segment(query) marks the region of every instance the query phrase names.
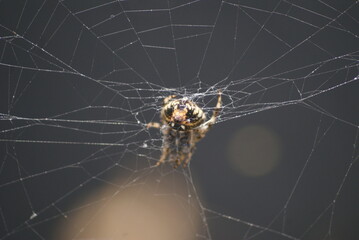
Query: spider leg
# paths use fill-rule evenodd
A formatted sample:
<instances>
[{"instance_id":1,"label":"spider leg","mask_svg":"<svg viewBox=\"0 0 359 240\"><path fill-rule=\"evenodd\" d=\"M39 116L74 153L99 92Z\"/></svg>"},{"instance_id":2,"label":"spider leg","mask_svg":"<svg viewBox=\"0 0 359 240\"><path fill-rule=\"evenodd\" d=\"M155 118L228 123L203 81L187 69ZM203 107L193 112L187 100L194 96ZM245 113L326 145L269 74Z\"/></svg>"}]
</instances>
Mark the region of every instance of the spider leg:
<instances>
[{"instance_id":1,"label":"spider leg","mask_svg":"<svg viewBox=\"0 0 359 240\"><path fill-rule=\"evenodd\" d=\"M167 104L170 100L176 97L176 95L171 95L167 97L163 100L163 106Z\"/></svg>"},{"instance_id":2,"label":"spider leg","mask_svg":"<svg viewBox=\"0 0 359 240\"><path fill-rule=\"evenodd\" d=\"M171 149L171 147L168 147L168 151L167 155L169 156L168 162L172 164L173 162L173 168L177 168L180 164L180 161L181 153L180 153L177 151L173 149L173 145Z\"/></svg>"},{"instance_id":3,"label":"spider leg","mask_svg":"<svg viewBox=\"0 0 359 240\"><path fill-rule=\"evenodd\" d=\"M157 166L161 165L166 159L170 150L168 147L164 147L166 148L163 148L161 157L160 158L157 162L156 165Z\"/></svg>"},{"instance_id":4,"label":"spider leg","mask_svg":"<svg viewBox=\"0 0 359 240\"><path fill-rule=\"evenodd\" d=\"M192 157L193 152L193 148L187 155L186 159L183 163L183 167L185 168L188 164L190 161Z\"/></svg>"},{"instance_id":5,"label":"spider leg","mask_svg":"<svg viewBox=\"0 0 359 240\"><path fill-rule=\"evenodd\" d=\"M192 154L186 153L182 153L178 155L177 156L175 162L173 166L175 168L176 168L182 164L183 162L183 167L185 167L189 161L191 157Z\"/></svg>"},{"instance_id":6,"label":"spider leg","mask_svg":"<svg viewBox=\"0 0 359 240\"><path fill-rule=\"evenodd\" d=\"M161 124L157 122L151 122L147 124L146 126L147 130L149 128L161 128Z\"/></svg>"},{"instance_id":7,"label":"spider leg","mask_svg":"<svg viewBox=\"0 0 359 240\"><path fill-rule=\"evenodd\" d=\"M182 156L177 156L175 162L173 166L173 168L177 168L181 163L183 158L183 154Z\"/></svg>"},{"instance_id":8,"label":"spider leg","mask_svg":"<svg viewBox=\"0 0 359 240\"><path fill-rule=\"evenodd\" d=\"M209 129L213 124L215 124L217 118L220 112L222 105L222 96L221 98L222 93L220 89L218 92L218 98L216 106L213 112L212 116L208 121L203 124L206 126L208 126Z\"/></svg>"},{"instance_id":9,"label":"spider leg","mask_svg":"<svg viewBox=\"0 0 359 240\"><path fill-rule=\"evenodd\" d=\"M178 161L178 153L172 149L168 154L169 156L168 162L174 165L172 166L175 168L176 168L176 164Z\"/></svg>"},{"instance_id":10,"label":"spider leg","mask_svg":"<svg viewBox=\"0 0 359 240\"><path fill-rule=\"evenodd\" d=\"M179 150L177 146L176 152L174 156L175 156L175 159L173 167L176 168L181 165L182 162L185 156L185 154L181 148Z\"/></svg>"},{"instance_id":11,"label":"spider leg","mask_svg":"<svg viewBox=\"0 0 359 240\"><path fill-rule=\"evenodd\" d=\"M185 168L191 159L193 152L195 148L195 132L192 130L191 130L187 132L187 134L181 139L180 140L180 149L181 153L180 158L180 162L177 164L181 165Z\"/></svg>"}]
</instances>

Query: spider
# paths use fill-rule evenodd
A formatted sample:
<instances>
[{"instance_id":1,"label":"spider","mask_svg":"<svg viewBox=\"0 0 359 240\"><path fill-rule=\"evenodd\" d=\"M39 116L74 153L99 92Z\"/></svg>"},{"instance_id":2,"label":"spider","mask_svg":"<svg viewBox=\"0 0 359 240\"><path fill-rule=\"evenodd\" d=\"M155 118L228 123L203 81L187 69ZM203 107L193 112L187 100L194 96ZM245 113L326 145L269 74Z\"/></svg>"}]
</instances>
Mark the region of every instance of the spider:
<instances>
[{"instance_id":1,"label":"spider","mask_svg":"<svg viewBox=\"0 0 359 240\"><path fill-rule=\"evenodd\" d=\"M177 95L170 95L164 99L160 115L161 123L155 122L151 122L147 124L147 128L156 128L160 129L163 136L162 154L156 165L157 166L161 165L168 158L170 162L174 162L174 168L176 168L182 164L185 168L191 159L193 153L195 149L195 144L204 137L209 130L215 123L220 111L222 104L221 95L221 91L218 91L218 98L216 106L210 119L206 121L206 115L198 105L192 101L186 98L176 99Z\"/></svg>"}]
</instances>

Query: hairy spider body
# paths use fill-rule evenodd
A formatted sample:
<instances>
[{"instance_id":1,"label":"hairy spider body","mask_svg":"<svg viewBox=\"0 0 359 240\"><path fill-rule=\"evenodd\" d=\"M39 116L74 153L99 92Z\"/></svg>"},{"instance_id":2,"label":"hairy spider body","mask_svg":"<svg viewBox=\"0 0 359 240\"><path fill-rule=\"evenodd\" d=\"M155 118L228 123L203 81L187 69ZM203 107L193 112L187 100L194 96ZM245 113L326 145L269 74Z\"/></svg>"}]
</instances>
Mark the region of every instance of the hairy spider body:
<instances>
[{"instance_id":1,"label":"hairy spider body","mask_svg":"<svg viewBox=\"0 0 359 240\"><path fill-rule=\"evenodd\" d=\"M156 164L157 166L163 163L168 158L170 162L174 162L174 166L175 168L182 164L185 168L190 161L195 148L195 144L203 138L216 121L218 115L222 105L221 97L221 93L219 90L217 104L210 120L206 121L206 115L200 107L195 103L187 99L188 98L176 99L176 95L171 95L165 98L163 102L163 106L161 112L161 120L162 124L155 122L151 122L147 124L148 128L152 127L156 128L160 128L163 138L162 154L159 160Z\"/></svg>"},{"instance_id":2,"label":"hairy spider body","mask_svg":"<svg viewBox=\"0 0 359 240\"><path fill-rule=\"evenodd\" d=\"M197 107L199 106L193 102L186 99L182 99L170 100L174 96L170 96L171 98L166 100L167 104L164 105L161 112L161 118L163 124L167 124L174 129L180 131L184 131L192 129L200 125L205 121L206 117L201 108Z\"/></svg>"}]
</instances>

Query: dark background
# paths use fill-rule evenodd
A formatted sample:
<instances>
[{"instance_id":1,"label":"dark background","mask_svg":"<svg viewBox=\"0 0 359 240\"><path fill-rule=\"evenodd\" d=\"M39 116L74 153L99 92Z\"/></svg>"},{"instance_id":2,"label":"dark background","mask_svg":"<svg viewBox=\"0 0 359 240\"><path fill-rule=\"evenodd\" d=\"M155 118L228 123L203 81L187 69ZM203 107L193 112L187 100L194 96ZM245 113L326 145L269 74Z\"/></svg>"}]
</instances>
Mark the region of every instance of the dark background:
<instances>
[{"instance_id":1,"label":"dark background","mask_svg":"<svg viewBox=\"0 0 359 240\"><path fill-rule=\"evenodd\" d=\"M0 4L0 113L1 154L0 175L0 239L54 239L59 225L64 221L71 225L71 217L64 220L63 214L71 215L72 210L86 205L84 199L91 194L112 184L121 188L135 178L144 184L150 183L149 176L176 185L168 177L178 176L185 182L187 191L193 195L196 188L205 217L200 229L195 231L213 239L349 239L358 239L359 202L358 135L359 106L358 83L358 4L353 1L197 1L35 1L31 2L2 0ZM160 156L161 138L158 131L144 129L146 122L157 121L162 99L171 94L191 97L210 114L215 102L218 89L223 89L223 108L219 121L198 145L189 169L173 169L167 165L157 169L150 168ZM169 193L181 195L175 186ZM81 226L73 226L73 232L79 231ZM268 170L260 170L268 164Z\"/></svg>"}]
</instances>

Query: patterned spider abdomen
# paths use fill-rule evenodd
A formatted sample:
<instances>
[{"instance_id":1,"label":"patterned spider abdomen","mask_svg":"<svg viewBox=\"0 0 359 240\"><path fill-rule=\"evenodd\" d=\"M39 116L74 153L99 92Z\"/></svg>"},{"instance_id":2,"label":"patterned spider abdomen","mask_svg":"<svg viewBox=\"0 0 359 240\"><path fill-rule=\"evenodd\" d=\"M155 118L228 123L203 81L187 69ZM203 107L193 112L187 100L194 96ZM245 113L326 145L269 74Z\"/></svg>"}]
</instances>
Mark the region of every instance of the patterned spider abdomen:
<instances>
[{"instance_id":1,"label":"patterned spider abdomen","mask_svg":"<svg viewBox=\"0 0 359 240\"><path fill-rule=\"evenodd\" d=\"M176 100L171 100L163 106L161 115L163 116L162 119L172 128L179 131L183 131L190 130L200 125L205 121L206 117L202 109L195 103L187 99L174 99Z\"/></svg>"}]
</instances>

